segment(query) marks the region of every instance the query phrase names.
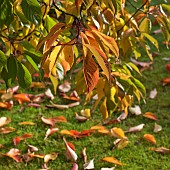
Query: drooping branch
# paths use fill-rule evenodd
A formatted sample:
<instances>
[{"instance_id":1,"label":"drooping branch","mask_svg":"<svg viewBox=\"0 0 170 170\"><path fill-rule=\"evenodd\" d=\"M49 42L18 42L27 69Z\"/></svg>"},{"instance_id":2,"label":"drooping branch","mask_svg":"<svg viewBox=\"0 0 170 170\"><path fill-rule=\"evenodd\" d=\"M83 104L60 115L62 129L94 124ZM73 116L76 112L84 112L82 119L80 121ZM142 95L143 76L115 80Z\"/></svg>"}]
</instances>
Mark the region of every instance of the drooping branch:
<instances>
[{"instance_id":1,"label":"drooping branch","mask_svg":"<svg viewBox=\"0 0 170 170\"><path fill-rule=\"evenodd\" d=\"M149 0L146 0L145 2L141 7L137 8L135 6L136 10L135 12L125 23L118 31L118 33L123 29L125 25L127 25L130 21L137 13L139 11L147 4ZM129 2L129 1L128 0L128 2ZM133 6L134 8L134 5Z\"/></svg>"}]
</instances>

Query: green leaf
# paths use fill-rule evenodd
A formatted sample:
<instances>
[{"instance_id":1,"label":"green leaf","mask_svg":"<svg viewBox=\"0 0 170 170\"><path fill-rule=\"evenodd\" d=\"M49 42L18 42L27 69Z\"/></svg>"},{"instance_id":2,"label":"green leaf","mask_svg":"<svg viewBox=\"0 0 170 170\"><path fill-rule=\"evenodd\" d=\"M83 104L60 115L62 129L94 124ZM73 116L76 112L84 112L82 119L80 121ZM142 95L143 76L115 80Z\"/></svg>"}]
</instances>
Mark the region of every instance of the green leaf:
<instances>
[{"instance_id":1,"label":"green leaf","mask_svg":"<svg viewBox=\"0 0 170 170\"><path fill-rule=\"evenodd\" d=\"M22 64L23 63L18 62L18 75L17 73L19 85L23 88L25 88L29 87L32 81L31 75L27 68Z\"/></svg>"},{"instance_id":2,"label":"green leaf","mask_svg":"<svg viewBox=\"0 0 170 170\"><path fill-rule=\"evenodd\" d=\"M142 33L142 35L146 37L158 50L159 48L158 41L153 37L150 35L146 33Z\"/></svg>"},{"instance_id":3,"label":"green leaf","mask_svg":"<svg viewBox=\"0 0 170 170\"><path fill-rule=\"evenodd\" d=\"M6 88L10 87L11 85L11 78L10 80L8 76L8 72L6 68L7 67L3 67L2 71L1 72L1 76L5 82L6 86Z\"/></svg>"},{"instance_id":4,"label":"green leaf","mask_svg":"<svg viewBox=\"0 0 170 170\"><path fill-rule=\"evenodd\" d=\"M25 16L28 20L32 22L36 25L39 25L41 21L42 16L41 11L41 7L37 0L22 0L21 4L22 10Z\"/></svg>"},{"instance_id":5,"label":"green leaf","mask_svg":"<svg viewBox=\"0 0 170 170\"><path fill-rule=\"evenodd\" d=\"M0 50L0 67L3 66L5 66L7 62L7 58L4 53Z\"/></svg>"},{"instance_id":6,"label":"green leaf","mask_svg":"<svg viewBox=\"0 0 170 170\"><path fill-rule=\"evenodd\" d=\"M27 60L38 73L39 70L37 65L31 57L27 55L25 55L25 57Z\"/></svg>"},{"instance_id":7,"label":"green leaf","mask_svg":"<svg viewBox=\"0 0 170 170\"><path fill-rule=\"evenodd\" d=\"M16 78L17 74L17 64L15 58L12 56L10 56L7 61L8 76L9 79L11 79L11 82L14 82Z\"/></svg>"},{"instance_id":8,"label":"green leaf","mask_svg":"<svg viewBox=\"0 0 170 170\"><path fill-rule=\"evenodd\" d=\"M1 0L0 11L0 28L3 28L4 24L8 26L10 25L10 24L13 20L12 6L10 2L10 0L3 0L2 2Z\"/></svg>"}]
</instances>

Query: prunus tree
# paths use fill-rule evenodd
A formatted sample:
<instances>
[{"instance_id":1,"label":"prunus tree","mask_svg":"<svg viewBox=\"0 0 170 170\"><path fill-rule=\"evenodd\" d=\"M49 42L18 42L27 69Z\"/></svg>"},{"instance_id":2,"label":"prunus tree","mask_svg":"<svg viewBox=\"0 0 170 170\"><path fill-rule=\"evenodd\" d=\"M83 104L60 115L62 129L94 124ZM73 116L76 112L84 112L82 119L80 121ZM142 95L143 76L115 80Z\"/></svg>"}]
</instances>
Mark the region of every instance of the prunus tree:
<instances>
[{"instance_id":1,"label":"prunus tree","mask_svg":"<svg viewBox=\"0 0 170 170\"><path fill-rule=\"evenodd\" d=\"M42 81L44 74L50 78L54 86L55 93L58 82L64 75L72 73L77 66L79 70L74 77L75 87L80 96L85 94L87 101L96 95L97 99L94 104L94 110L99 106L104 119L105 119L113 112L117 110L128 113L128 108L132 103L134 99L139 100L145 97L145 86L134 76L134 72L140 73L137 67L129 59L134 56L137 60L141 55L141 51L145 52L152 61L152 52L149 45L153 44L159 51L158 42L151 34L152 26L155 21L159 25L167 45L170 39L170 24L167 12L170 12L170 6L165 3L152 6L150 0L143 0L137 3L138 6L134 5L134 1L128 0L35 0L5 0L1 2L0 11L0 68L1 76L4 80L7 87L17 80L20 86L24 88L29 87L32 81L32 74L38 72ZM135 13L129 12L126 5L134 7Z\"/></svg>"}]
</instances>

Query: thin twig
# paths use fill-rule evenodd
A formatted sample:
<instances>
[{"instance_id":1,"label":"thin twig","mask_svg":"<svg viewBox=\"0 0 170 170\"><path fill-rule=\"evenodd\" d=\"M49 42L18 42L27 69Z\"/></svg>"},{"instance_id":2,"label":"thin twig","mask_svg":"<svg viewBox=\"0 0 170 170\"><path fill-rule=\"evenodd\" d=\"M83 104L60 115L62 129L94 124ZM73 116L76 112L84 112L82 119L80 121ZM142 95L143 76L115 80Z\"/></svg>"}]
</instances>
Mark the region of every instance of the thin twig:
<instances>
[{"instance_id":1,"label":"thin twig","mask_svg":"<svg viewBox=\"0 0 170 170\"><path fill-rule=\"evenodd\" d=\"M130 22L130 21L137 13L139 11L147 4L149 0L145 1L145 3L139 8L137 8L137 10L135 12L125 23L118 31L118 33L123 29L126 24Z\"/></svg>"}]
</instances>

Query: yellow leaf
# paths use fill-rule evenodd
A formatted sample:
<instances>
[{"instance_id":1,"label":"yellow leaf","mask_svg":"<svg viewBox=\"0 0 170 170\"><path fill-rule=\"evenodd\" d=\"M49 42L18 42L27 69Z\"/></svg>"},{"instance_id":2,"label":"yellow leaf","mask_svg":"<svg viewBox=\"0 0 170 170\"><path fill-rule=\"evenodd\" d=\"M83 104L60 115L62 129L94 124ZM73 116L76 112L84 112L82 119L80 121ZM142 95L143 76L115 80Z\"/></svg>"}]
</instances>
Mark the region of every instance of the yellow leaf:
<instances>
[{"instance_id":1,"label":"yellow leaf","mask_svg":"<svg viewBox=\"0 0 170 170\"><path fill-rule=\"evenodd\" d=\"M107 110L106 103L106 99L107 101L106 97L100 107L100 111L102 114L104 121L108 118L109 115Z\"/></svg>"},{"instance_id":2,"label":"yellow leaf","mask_svg":"<svg viewBox=\"0 0 170 170\"><path fill-rule=\"evenodd\" d=\"M121 165L125 165L116 159L117 158L111 157L106 157L101 160L112 163L119 165L123 166Z\"/></svg>"},{"instance_id":3,"label":"yellow leaf","mask_svg":"<svg viewBox=\"0 0 170 170\"><path fill-rule=\"evenodd\" d=\"M120 128L115 127L111 129L111 133L114 137L124 139L122 138L126 138L125 137L124 131Z\"/></svg>"},{"instance_id":4,"label":"yellow leaf","mask_svg":"<svg viewBox=\"0 0 170 170\"><path fill-rule=\"evenodd\" d=\"M54 75L50 75L50 79L53 85L54 91L55 96L56 94L58 83L58 78L53 76Z\"/></svg>"}]
</instances>

